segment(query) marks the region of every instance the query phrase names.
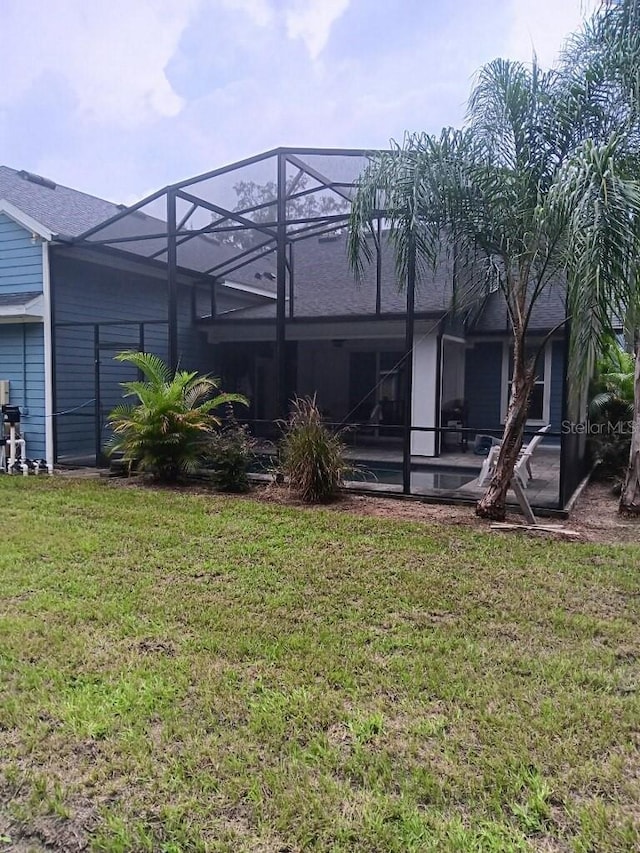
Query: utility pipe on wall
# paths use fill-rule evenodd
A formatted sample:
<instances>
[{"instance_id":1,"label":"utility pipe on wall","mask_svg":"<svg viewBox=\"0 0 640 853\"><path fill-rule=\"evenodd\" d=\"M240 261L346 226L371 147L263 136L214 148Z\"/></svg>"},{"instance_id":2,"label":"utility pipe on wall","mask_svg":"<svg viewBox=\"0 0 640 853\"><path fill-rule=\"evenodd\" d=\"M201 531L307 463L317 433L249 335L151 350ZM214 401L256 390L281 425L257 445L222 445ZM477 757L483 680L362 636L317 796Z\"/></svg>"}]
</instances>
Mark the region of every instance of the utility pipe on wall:
<instances>
[{"instance_id":1,"label":"utility pipe on wall","mask_svg":"<svg viewBox=\"0 0 640 853\"><path fill-rule=\"evenodd\" d=\"M24 415L28 415L27 375L27 338L26 323L22 323L22 362L23 384L23 392L22 394L23 402L22 410Z\"/></svg>"}]
</instances>

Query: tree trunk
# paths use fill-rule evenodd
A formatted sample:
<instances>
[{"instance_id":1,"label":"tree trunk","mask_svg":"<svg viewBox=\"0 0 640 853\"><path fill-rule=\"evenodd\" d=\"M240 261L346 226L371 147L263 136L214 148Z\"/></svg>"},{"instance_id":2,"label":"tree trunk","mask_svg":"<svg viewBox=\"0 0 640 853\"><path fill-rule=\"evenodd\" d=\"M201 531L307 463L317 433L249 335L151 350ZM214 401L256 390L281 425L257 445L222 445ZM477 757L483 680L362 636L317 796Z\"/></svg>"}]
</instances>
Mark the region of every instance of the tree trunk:
<instances>
[{"instance_id":1,"label":"tree trunk","mask_svg":"<svg viewBox=\"0 0 640 853\"><path fill-rule=\"evenodd\" d=\"M634 407L629 461L624 484L621 495L619 507L620 514L640 515L640 345L636 344L636 350L634 380Z\"/></svg>"},{"instance_id":2,"label":"tree trunk","mask_svg":"<svg viewBox=\"0 0 640 853\"><path fill-rule=\"evenodd\" d=\"M476 514L481 517L500 521L504 520L506 513L506 499L516 463L522 446L527 417L529 400L535 376L535 366L524 364L524 341L515 341L514 356L514 368L512 389L501 446L494 474L484 495L476 506Z\"/></svg>"}]
</instances>

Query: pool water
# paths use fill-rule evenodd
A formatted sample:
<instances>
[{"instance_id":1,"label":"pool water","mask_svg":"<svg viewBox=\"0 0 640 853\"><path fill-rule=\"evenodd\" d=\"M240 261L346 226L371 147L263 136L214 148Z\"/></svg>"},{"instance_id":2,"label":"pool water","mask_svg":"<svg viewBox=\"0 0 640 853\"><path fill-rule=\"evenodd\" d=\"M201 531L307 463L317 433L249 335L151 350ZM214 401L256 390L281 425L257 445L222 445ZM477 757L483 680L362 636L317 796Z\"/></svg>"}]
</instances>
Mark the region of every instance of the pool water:
<instances>
[{"instance_id":1,"label":"pool water","mask_svg":"<svg viewBox=\"0 0 640 853\"><path fill-rule=\"evenodd\" d=\"M438 466L438 468L412 467L411 478L412 493L444 492L453 492L474 481L477 477L478 472L474 470ZM385 465L378 462L354 461L354 469L346 475L345 480L352 483L376 485L380 487L387 485L397 487L403 484L402 464L391 464ZM268 454L256 457L249 469L250 473L261 474L272 474L276 459Z\"/></svg>"},{"instance_id":2,"label":"pool water","mask_svg":"<svg viewBox=\"0 0 640 853\"><path fill-rule=\"evenodd\" d=\"M478 476L474 472L455 470L430 470L413 468L411 474L412 491L454 491L473 481ZM362 483L373 483L393 485L403 485L403 474L401 469L376 465L361 465L346 477L347 481Z\"/></svg>"}]
</instances>

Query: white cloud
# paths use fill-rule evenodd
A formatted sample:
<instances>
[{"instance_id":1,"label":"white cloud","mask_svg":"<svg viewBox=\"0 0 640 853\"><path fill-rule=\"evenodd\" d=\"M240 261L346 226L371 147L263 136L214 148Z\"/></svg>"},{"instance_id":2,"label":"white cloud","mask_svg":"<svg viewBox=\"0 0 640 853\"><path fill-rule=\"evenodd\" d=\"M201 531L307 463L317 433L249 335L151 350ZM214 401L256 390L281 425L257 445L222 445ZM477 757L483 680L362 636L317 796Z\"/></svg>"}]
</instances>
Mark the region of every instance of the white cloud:
<instances>
[{"instance_id":1,"label":"white cloud","mask_svg":"<svg viewBox=\"0 0 640 853\"><path fill-rule=\"evenodd\" d=\"M47 98L47 79L63 80L74 96L79 117L104 124L132 126L158 116L175 116L183 105L167 79L164 68L176 49L181 35L200 0L136 0L132 3L128 0L66 0L57 4L40 7L35 25L31 6L15 0L3 2L3 31L0 35L0 61L5 82L0 95L0 103L10 103L17 100L34 87L42 87L42 97Z\"/></svg>"},{"instance_id":2,"label":"white cloud","mask_svg":"<svg viewBox=\"0 0 640 853\"><path fill-rule=\"evenodd\" d=\"M229 9L236 11L241 11L248 15L252 22L259 26L264 27L272 23L274 16L273 10L269 4L269 0L222 0L222 4Z\"/></svg>"},{"instance_id":3,"label":"white cloud","mask_svg":"<svg viewBox=\"0 0 640 853\"><path fill-rule=\"evenodd\" d=\"M287 10L286 17L287 32L290 38L301 38L305 44L311 58L315 60L322 51L328 40L333 23L347 10L350 0L296 0L291 8Z\"/></svg>"},{"instance_id":4,"label":"white cloud","mask_svg":"<svg viewBox=\"0 0 640 853\"><path fill-rule=\"evenodd\" d=\"M504 52L504 56L530 63L534 52L542 68L550 68L557 60L567 35L579 28L582 20L594 11L597 0L511 0L510 26Z\"/></svg>"},{"instance_id":5,"label":"white cloud","mask_svg":"<svg viewBox=\"0 0 640 853\"><path fill-rule=\"evenodd\" d=\"M422 0L397 0L397 14L368 17L372 9L385 12L390 0L362 0L349 6L348 0L64 0L40 10L37 28L25 0L1 0L0 65L4 85L0 91L0 148L4 162L50 176L57 181L120 201L139 197L154 188L279 145L378 147L410 130L437 132L443 124L460 124L474 73L485 62L498 55L530 60L532 41L543 64L551 64L568 32L578 25L587 0L462 0L434 14L414 15ZM333 24L348 10L354 37L332 48Z\"/></svg>"}]
</instances>

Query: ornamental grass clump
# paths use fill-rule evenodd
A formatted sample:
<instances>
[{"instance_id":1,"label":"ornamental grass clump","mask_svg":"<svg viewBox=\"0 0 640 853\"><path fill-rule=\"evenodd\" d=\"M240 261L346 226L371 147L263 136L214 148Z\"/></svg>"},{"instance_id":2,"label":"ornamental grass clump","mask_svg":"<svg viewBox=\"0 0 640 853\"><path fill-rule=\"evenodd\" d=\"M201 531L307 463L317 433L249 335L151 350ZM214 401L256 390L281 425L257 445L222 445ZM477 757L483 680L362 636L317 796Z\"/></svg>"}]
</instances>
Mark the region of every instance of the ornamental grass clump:
<instances>
[{"instance_id":1,"label":"ornamental grass clump","mask_svg":"<svg viewBox=\"0 0 640 853\"><path fill-rule=\"evenodd\" d=\"M350 468L345 459L344 452L345 448L340 436L331 432L323 422L315 398L295 398L290 416L284 425L284 434L280 449L280 471L289 482L289 487L306 503L320 503L330 501L336 497L339 489L343 482L344 475Z\"/></svg>"}]
</instances>

